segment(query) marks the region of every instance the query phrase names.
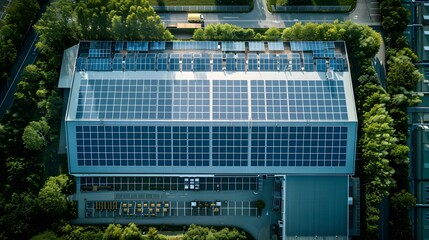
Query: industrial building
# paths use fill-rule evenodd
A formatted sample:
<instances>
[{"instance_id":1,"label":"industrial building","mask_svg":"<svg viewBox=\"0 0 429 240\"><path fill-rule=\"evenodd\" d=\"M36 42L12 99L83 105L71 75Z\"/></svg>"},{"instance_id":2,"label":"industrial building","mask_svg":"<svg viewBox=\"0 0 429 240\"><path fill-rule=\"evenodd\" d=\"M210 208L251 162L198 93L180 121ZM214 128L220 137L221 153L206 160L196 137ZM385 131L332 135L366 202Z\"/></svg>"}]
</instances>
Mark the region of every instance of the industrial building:
<instances>
[{"instance_id":1,"label":"industrial building","mask_svg":"<svg viewBox=\"0 0 429 240\"><path fill-rule=\"evenodd\" d=\"M73 197L78 203L78 223L126 223L131 221L141 224L187 224L224 225L241 227L260 240L279 235L285 239L345 239L359 232L359 182L354 177L357 134L357 119L345 42L220 42L216 41L196 42L105 42L83 41L65 51L59 83L68 101L63 130L65 137L63 149L68 155L69 172L76 177L77 191ZM262 210L257 208L256 200L264 200L266 207Z\"/></svg>"}]
</instances>

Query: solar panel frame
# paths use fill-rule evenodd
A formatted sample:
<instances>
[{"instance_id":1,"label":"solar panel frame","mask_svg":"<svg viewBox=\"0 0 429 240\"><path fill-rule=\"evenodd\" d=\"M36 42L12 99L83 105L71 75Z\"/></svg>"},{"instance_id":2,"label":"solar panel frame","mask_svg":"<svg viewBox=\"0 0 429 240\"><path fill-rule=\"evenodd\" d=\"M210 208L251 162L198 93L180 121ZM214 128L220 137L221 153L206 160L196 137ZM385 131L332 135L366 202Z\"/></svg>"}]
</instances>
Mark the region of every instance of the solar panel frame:
<instances>
[{"instance_id":1,"label":"solar panel frame","mask_svg":"<svg viewBox=\"0 0 429 240\"><path fill-rule=\"evenodd\" d=\"M212 56L212 60L213 62L212 67L212 71L223 71L223 54L219 53L214 53Z\"/></svg>"},{"instance_id":2,"label":"solar panel frame","mask_svg":"<svg viewBox=\"0 0 429 240\"><path fill-rule=\"evenodd\" d=\"M135 71L136 69L136 63L135 54L129 53L128 53L125 58L125 70L128 71Z\"/></svg>"},{"instance_id":3,"label":"solar panel frame","mask_svg":"<svg viewBox=\"0 0 429 240\"><path fill-rule=\"evenodd\" d=\"M229 71L236 71L236 61L235 54L229 53L227 54L226 55L226 70Z\"/></svg>"},{"instance_id":4,"label":"solar panel frame","mask_svg":"<svg viewBox=\"0 0 429 240\"><path fill-rule=\"evenodd\" d=\"M180 54L176 53L172 53L170 54L169 63L169 71L180 71Z\"/></svg>"},{"instance_id":5,"label":"solar panel frame","mask_svg":"<svg viewBox=\"0 0 429 240\"><path fill-rule=\"evenodd\" d=\"M123 71L123 55L121 54L115 54L115 55L113 59L112 66L112 70L115 71Z\"/></svg>"},{"instance_id":6,"label":"solar panel frame","mask_svg":"<svg viewBox=\"0 0 429 240\"><path fill-rule=\"evenodd\" d=\"M142 42L132 41L128 41L126 50L128 51L141 52L147 52L148 50L148 42Z\"/></svg>"},{"instance_id":7,"label":"solar panel frame","mask_svg":"<svg viewBox=\"0 0 429 240\"><path fill-rule=\"evenodd\" d=\"M236 55L236 71L246 71L246 65L245 54L243 53L239 53L237 54Z\"/></svg>"},{"instance_id":8,"label":"solar panel frame","mask_svg":"<svg viewBox=\"0 0 429 240\"><path fill-rule=\"evenodd\" d=\"M186 53L182 55L182 71L193 71L193 64L192 60L193 62L192 54L190 53Z\"/></svg>"},{"instance_id":9,"label":"solar panel frame","mask_svg":"<svg viewBox=\"0 0 429 240\"><path fill-rule=\"evenodd\" d=\"M272 54L259 54L260 60L260 71L277 71L278 69L278 59L276 55Z\"/></svg>"},{"instance_id":10,"label":"solar panel frame","mask_svg":"<svg viewBox=\"0 0 429 240\"><path fill-rule=\"evenodd\" d=\"M88 57L95 58L106 58L111 57L111 50L109 49L89 49L89 52Z\"/></svg>"},{"instance_id":11,"label":"solar panel frame","mask_svg":"<svg viewBox=\"0 0 429 240\"><path fill-rule=\"evenodd\" d=\"M244 52L245 50L245 42L241 41L225 41L227 42L222 42L222 51L236 51L234 52L240 51Z\"/></svg>"},{"instance_id":12,"label":"solar panel frame","mask_svg":"<svg viewBox=\"0 0 429 240\"><path fill-rule=\"evenodd\" d=\"M194 64L194 66L193 70L196 71L210 71L210 66L211 68L210 61L210 55L206 53L201 53L203 54L193 54Z\"/></svg>"},{"instance_id":13,"label":"solar panel frame","mask_svg":"<svg viewBox=\"0 0 429 240\"><path fill-rule=\"evenodd\" d=\"M328 60L324 59L316 59L316 71L321 72L326 72L327 68L326 61Z\"/></svg>"},{"instance_id":14,"label":"solar panel frame","mask_svg":"<svg viewBox=\"0 0 429 240\"><path fill-rule=\"evenodd\" d=\"M289 55L287 54L279 54L279 69L280 71L284 71L288 70L289 64Z\"/></svg>"},{"instance_id":15,"label":"solar panel frame","mask_svg":"<svg viewBox=\"0 0 429 240\"><path fill-rule=\"evenodd\" d=\"M89 58L87 59L88 67L88 71L111 71L112 68L111 63L112 59L110 58Z\"/></svg>"},{"instance_id":16,"label":"solar panel frame","mask_svg":"<svg viewBox=\"0 0 429 240\"><path fill-rule=\"evenodd\" d=\"M252 42L248 42L249 46L249 51L258 52L258 51L262 52L265 51L265 46L264 42L256 41L250 41Z\"/></svg>"},{"instance_id":17,"label":"solar panel frame","mask_svg":"<svg viewBox=\"0 0 429 240\"><path fill-rule=\"evenodd\" d=\"M314 71L314 61L313 54L311 53L304 53L304 71Z\"/></svg>"},{"instance_id":18,"label":"solar panel frame","mask_svg":"<svg viewBox=\"0 0 429 240\"><path fill-rule=\"evenodd\" d=\"M82 57L78 57L76 60L76 71L86 71L88 69L87 66L87 58Z\"/></svg>"},{"instance_id":19,"label":"solar panel frame","mask_svg":"<svg viewBox=\"0 0 429 240\"><path fill-rule=\"evenodd\" d=\"M284 46L283 42L268 42L268 50L271 51L284 51Z\"/></svg>"},{"instance_id":20,"label":"solar panel frame","mask_svg":"<svg viewBox=\"0 0 429 240\"><path fill-rule=\"evenodd\" d=\"M123 51L124 49L124 45L125 45L123 41L116 41L115 44L115 51L118 52Z\"/></svg>"},{"instance_id":21,"label":"solar panel frame","mask_svg":"<svg viewBox=\"0 0 429 240\"><path fill-rule=\"evenodd\" d=\"M167 71L168 69L167 70L168 54L166 53L161 53L157 54L157 63L156 65L157 71Z\"/></svg>"},{"instance_id":22,"label":"solar panel frame","mask_svg":"<svg viewBox=\"0 0 429 240\"><path fill-rule=\"evenodd\" d=\"M301 57L299 53L292 53L292 71L300 71L302 66L301 63Z\"/></svg>"},{"instance_id":23,"label":"solar panel frame","mask_svg":"<svg viewBox=\"0 0 429 240\"><path fill-rule=\"evenodd\" d=\"M166 43L164 42L166 41L158 41L156 42L150 42L150 50L165 50Z\"/></svg>"},{"instance_id":24,"label":"solar panel frame","mask_svg":"<svg viewBox=\"0 0 429 240\"><path fill-rule=\"evenodd\" d=\"M250 53L247 55L248 59L248 66L247 71L258 71L259 69L258 59L258 55L255 53Z\"/></svg>"}]
</instances>

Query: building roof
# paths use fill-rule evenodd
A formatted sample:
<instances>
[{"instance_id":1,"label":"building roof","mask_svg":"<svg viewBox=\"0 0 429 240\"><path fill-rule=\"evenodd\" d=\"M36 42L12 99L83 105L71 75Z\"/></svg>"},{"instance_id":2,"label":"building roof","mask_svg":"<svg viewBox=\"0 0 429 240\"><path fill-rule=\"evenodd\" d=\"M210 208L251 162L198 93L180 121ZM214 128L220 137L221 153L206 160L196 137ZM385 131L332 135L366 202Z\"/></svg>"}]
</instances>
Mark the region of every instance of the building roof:
<instances>
[{"instance_id":1,"label":"building roof","mask_svg":"<svg viewBox=\"0 0 429 240\"><path fill-rule=\"evenodd\" d=\"M81 42L76 65L72 93L69 105L67 120L114 121L155 121L279 121L283 122L306 121L337 121L344 122L357 120L355 111L352 86L349 74L344 42L201 42Z\"/></svg>"}]
</instances>

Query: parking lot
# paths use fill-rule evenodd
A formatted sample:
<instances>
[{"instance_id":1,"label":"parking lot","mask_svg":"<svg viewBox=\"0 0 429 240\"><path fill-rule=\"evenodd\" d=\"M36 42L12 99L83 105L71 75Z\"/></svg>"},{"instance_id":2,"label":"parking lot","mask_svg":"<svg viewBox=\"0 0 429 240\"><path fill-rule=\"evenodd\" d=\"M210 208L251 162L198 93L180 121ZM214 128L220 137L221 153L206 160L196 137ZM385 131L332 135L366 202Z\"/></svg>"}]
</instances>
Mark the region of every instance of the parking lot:
<instances>
[{"instance_id":1,"label":"parking lot","mask_svg":"<svg viewBox=\"0 0 429 240\"><path fill-rule=\"evenodd\" d=\"M113 201L105 202L107 201L90 201L86 202L86 218L103 218L107 217L111 218L126 217L140 217L144 218L165 217L181 217L204 216L241 216L246 217L253 216L257 216L257 209L254 202L250 201L223 201L219 200L209 201L200 201L197 200L193 201Z\"/></svg>"}]
</instances>

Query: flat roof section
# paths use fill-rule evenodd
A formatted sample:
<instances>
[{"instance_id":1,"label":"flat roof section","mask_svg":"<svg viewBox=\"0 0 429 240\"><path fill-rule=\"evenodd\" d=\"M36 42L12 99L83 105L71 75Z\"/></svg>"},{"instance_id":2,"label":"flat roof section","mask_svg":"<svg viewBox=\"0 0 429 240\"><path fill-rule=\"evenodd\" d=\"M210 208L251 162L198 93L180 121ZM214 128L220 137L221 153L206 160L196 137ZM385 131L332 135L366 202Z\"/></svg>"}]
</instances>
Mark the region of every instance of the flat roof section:
<instances>
[{"instance_id":1,"label":"flat roof section","mask_svg":"<svg viewBox=\"0 0 429 240\"><path fill-rule=\"evenodd\" d=\"M286 196L283 196L286 202L286 207L285 211L286 219L285 223L287 239L295 239L296 235L300 239L314 239L317 235L319 238L330 237L334 240L337 235L340 239L347 239L348 233L348 221L344 221L348 218L348 176L294 176L286 175Z\"/></svg>"}]
</instances>

